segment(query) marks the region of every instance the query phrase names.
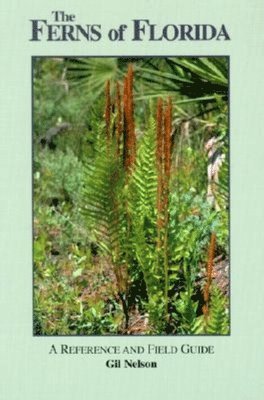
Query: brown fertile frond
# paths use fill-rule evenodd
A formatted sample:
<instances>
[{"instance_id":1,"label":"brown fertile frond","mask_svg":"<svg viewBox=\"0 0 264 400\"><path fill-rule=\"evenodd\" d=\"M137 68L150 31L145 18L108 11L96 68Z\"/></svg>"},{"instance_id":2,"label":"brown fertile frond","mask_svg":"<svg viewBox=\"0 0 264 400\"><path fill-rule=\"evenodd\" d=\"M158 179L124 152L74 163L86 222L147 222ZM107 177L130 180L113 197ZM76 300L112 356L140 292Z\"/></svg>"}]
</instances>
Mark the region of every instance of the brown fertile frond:
<instances>
[{"instance_id":1,"label":"brown fertile frond","mask_svg":"<svg viewBox=\"0 0 264 400\"><path fill-rule=\"evenodd\" d=\"M123 128L122 123L122 113L121 96L120 85L118 81L116 84L116 100L117 118L117 124L116 122L117 130L116 138L117 142L117 153L119 156L120 150L120 148L122 133Z\"/></svg>"},{"instance_id":2,"label":"brown fertile frond","mask_svg":"<svg viewBox=\"0 0 264 400\"><path fill-rule=\"evenodd\" d=\"M212 232L209 246L208 255L208 259L206 272L207 280L206 284L204 288L204 297L205 305L204 310L206 310L206 314L204 311L204 314L207 318L209 311L209 305L208 307L209 300L211 283L212 281L213 263L215 251L216 240L216 236L215 232Z\"/></svg>"},{"instance_id":3,"label":"brown fertile frond","mask_svg":"<svg viewBox=\"0 0 264 400\"><path fill-rule=\"evenodd\" d=\"M127 77L124 78L123 91L123 111L124 109L123 118L123 142L124 140L123 147L123 162L125 170L127 170L129 161L128 158L128 147L127 143L128 139L128 122L127 118L128 100L128 90Z\"/></svg>"},{"instance_id":4,"label":"brown fertile frond","mask_svg":"<svg viewBox=\"0 0 264 400\"><path fill-rule=\"evenodd\" d=\"M129 64L127 75L128 85L128 91L130 99L130 105L131 109L130 111L132 115L134 111L133 94L133 85L134 73L132 64Z\"/></svg>"},{"instance_id":5,"label":"brown fertile frond","mask_svg":"<svg viewBox=\"0 0 264 400\"><path fill-rule=\"evenodd\" d=\"M205 305L203 305L202 310L202 311L205 316L207 316L209 311L207 306Z\"/></svg>"},{"instance_id":6,"label":"brown fertile frond","mask_svg":"<svg viewBox=\"0 0 264 400\"><path fill-rule=\"evenodd\" d=\"M133 88L133 74L134 76L132 64L130 64L128 70L127 74L124 80L124 93L123 97L124 111L124 167L127 172L131 170L135 162L136 154L136 138L135 134L134 111Z\"/></svg>"},{"instance_id":7,"label":"brown fertile frond","mask_svg":"<svg viewBox=\"0 0 264 400\"><path fill-rule=\"evenodd\" d=\"M158 168L160 168L163 162L163 101L160 97L158 100L157 107L156 122L157 142L157 150L156 148L157 162Z\"/></svg>"},{"instance_id":8,"label":"brown fertile frond","mask_svg":"<svg viewBox=\"0 0 264 400\"><path fill-rule=\"evenodd\" d=\"M165 134L164 143L164 148L165 168L165 174L168 181L170 177L171 161L171 142L172 122L172 105L171 98L169 98L168 101L167 106L165 110L164 121L164 130Z\"/></svg>"},{"instance_id":9,"label":"brown fertile frond","mask_svg":"<svg viewBox=\"0 0 264 400\"><path fill-rule=\"evenodd\" d=\"M128 105L129 127L129 136L130 140L129 141L130 145L129 149L130 153L130 166L131 168L134 164L136 156L136 138L135 133L134 112L134 102L133 87L133 83L134 73L132 64L129 64L127 76L128 82Z\"/></svg>"},{"instance_id":10,"label":"brown fertile frond","mask_svg":"<svg viewBox=\"0 0 264 400\"><path fill-rule=\"evenodd\" d=\"M107 142L109 145L110 141L110 130L111 112L111 105L110 86L110 82L111 81L107 80L105 88L105 116L106 132Z\"/></svg>"},{"instance_id":11,"label":"brown fertile frond","mask_svg":"<svg viewBox=\"0 0 264 400\"><path fill-rule=\"evenodd\" d=\"M216 237L216 236L215 232L212 232L211 237L209 248L208 258L207 271L207 276L209 284L211 284L212 277L213 263L215 251Z\"/></svg>"},{"instance_id":12,"label":"brown fertile frond","mask_svg":"<svg viewBox=\"0 0 264 400\"><path fill-rule=\"evenodd\" d=\"M157 195L157 211L158 217L157 224L159 231L163 226L163 218L162 214L163 208L163 202L164 180L164 171L163 167L164 151L164 146L163 123L163 99L159 98L157 103L156 126L156 138L157 136L156 144L157 142L156 149L157 171L158 176Z\"/></svg>"}]
</instances>

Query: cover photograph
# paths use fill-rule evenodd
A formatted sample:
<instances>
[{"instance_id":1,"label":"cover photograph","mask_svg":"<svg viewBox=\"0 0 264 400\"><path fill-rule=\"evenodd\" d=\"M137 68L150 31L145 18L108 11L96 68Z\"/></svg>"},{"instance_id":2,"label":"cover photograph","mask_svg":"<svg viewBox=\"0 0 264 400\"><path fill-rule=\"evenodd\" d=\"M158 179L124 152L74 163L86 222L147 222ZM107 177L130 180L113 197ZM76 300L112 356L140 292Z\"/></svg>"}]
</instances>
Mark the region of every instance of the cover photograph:
<instances>
[{"instance_id":1,"label":"cover photograph","mask_svg":"<svg viewBox=\"0 0 264 400\"><path fill-rule=\"evenodd\" d=\"M229 314L229 215L228 88L229 59L224 57L107 58L33 58L33 114L34 238L34 335L129 335L228 334L230 329Z\"/></svg>"}]
</instances>

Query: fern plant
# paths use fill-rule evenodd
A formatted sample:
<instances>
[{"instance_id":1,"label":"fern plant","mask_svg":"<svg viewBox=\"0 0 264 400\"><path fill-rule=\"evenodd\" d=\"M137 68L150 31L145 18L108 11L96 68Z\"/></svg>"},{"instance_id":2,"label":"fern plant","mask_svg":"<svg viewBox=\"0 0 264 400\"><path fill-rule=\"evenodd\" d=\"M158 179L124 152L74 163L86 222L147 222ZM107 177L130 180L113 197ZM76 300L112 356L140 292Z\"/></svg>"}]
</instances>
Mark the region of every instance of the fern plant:
<instances>
[{"instance_id":1,"label":"fern plant","mask_svg":"<svg viewBox=\"0 0 264 400\"><path fill-rule=\"evenodd\" d=\"M123 308L127 328L129 319L126 299L127 285L127 265L125 255L127 246L126 237L127 239L126 231L127 229L126 220L125 199L123 195L124 181L124 175L121 161L116 156L116 147L114 142L111 146L104 144L99 138L100 149L93 163L87 164L85 170L85 179L83 191L83 203L82 207L83 213L86 217L89 231L93 232L96 243L101 250L101 253L106 255L113 267L118 287L118 292Z\"/></svg>"},{"instance_id":2,"label":"fern plant","mask_svg":"<svg viewBox=\"0 0 264 400\"><path fill-rule=\"evenodd\" d=\"M158 260L157 245L157 212L156 208L157 196L157 180L156 157L156 141L155 132L156 126L153 118L150 118L148 127L139 145L135 167L129 187L130 198L129 206L131 211L132 231L132 236L131 241L134 251L137 267L143 274L146 286L148 299L147 309L150 315L150 322L158 331L164 324L164 319L162 322L162 316L164 316L164 271Z\"/></svg>"},{"instance_id":3,"label":"fern plant","mask_svg":"<svg viewBox=\"0 0 264 400\"><path fill-rule=\"evenodd\" d=\"M226 298L219 288L214 284L211 289L211 297L209 305L209 314L208 319L205 323L205 333L212 334L225 335L229 333L228 311Z\"/></svg>"},{"instance_id":4,"label":"fern plant","mask_svg":"<svg viewBox=\"0 0 264 400\"><path fill-rule=\"evenodd\" d=\"M122 170L120 166L119 160L115 159L112 149L107 153L106 148L102 148L104 149L98 154L93 163L85 165L85 182L83 190L83 204L82 208L83 212L87 218L88 226L95 235L99 246L105 253L112 256L115 260L119 258L116 250L122 229L122 213L120 209L122 201L121 196L122 178Z\"/></svg>"}]
</instances>

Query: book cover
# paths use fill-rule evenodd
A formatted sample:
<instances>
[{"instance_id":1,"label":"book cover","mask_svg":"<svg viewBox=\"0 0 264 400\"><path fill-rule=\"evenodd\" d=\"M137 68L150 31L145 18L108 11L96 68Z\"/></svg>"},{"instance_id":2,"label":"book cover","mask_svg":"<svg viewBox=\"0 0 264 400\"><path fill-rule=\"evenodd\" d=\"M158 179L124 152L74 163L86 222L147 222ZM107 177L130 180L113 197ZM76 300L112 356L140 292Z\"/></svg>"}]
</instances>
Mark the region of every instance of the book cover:
<instances>
[{"instance_id":1,"label":"book cover","mask_svg":"<svg viewBox=\"0 0 264 400\"><path fill-rule=\"evenodd\" d=\"M15 0L2 6L1 21L1 226L1 399L70 399L74 396L81 398L164 398L209 399L234 398L260 400L264 394L263 382L262 263L263 182L262 173L262 115L261 108L263 49L263 6L260 1L183 3L170 1L135 2L131 8L124 2L63 2L36 4L28 0L21 6Z\"/></svg>"}]
</instances>

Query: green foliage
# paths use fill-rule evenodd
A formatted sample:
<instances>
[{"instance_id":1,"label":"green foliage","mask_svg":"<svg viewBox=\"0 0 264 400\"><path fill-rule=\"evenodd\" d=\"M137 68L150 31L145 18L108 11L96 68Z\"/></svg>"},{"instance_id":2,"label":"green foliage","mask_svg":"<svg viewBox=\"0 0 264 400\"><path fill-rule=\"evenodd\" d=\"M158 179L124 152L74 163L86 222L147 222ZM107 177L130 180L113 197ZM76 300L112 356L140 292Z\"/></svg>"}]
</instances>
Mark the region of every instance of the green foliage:
<instances>
[{"instance_id":1,"label":"green foliage","mask_svg":"<svg viewBox=\"0 0 264 400\"><path fill-rule=\"evenodd\" d=\"M169 238L171 261L180 268L182 266L183 270L191 267L190 276L191 281L193 281L197 274L200 262L205 262L206 255L205 250L207 249L210 233L213 229L217 229L218 225L218 214L212 211L209 205L204 201L205 195L197 195L194 191L187 194L177 195L177 193L173 193L171 197L170 216L170 233Z\"/></svg>"},{"instance_id":2,"label":"green foliage","mask_svg":"<svg viewBox=\"0 0 264 400\"><path fill-rule=\"evenodd\" d=\"M159 331L164 323L164 271L159 262L159 252L157 249L157 214L156 210L157 182L155 124L151 118L148 127L140 143L135 168L129 189L130 191L130 203L132 230L131 242L137 263L137 267L142 271L146 285L148 298L148 310L151 322Z\"/></svg>"},{"instance_id":3,"label":"green foliage","mask_svg":"<svg viewBox=\"0 0 264 400\"><path fill-rule=\"evenodd\" d=\"M107 147L102 144L101 152L97 154L93 163L87 163L85 170L84 185L82 193L82 212L87 218L88 227L93 231L100 247L103 251L112 256L115 261L120 259L119 255L120 239L124 230L124 200L122 197L122 189L124 185L124 176L119 159L115 157L115 151L114 147Z\"/></svg>"},{"instance_id":4,"label":"green foliage","mask_svg":"<svg viewBox=\"0 0 264 400\"><path fill-rule=\"evenodd\" d=\"M211 84L218 84L224 88L228 88L228 68L227 61L225 57L218 57L220 58L212 57L213 58L205 57L198 58L189 58L170 59L173 63L182 68L182 73L186 73L189 77L190 80L194 81L201 78L201 81L210 83Z\"/></svg>"},{"instance_id":5,"label":"green foliage","mask_svg":"<svg viewBox=\"0 0 264 400\"><path fill-rule=\"evenodd\" d=\"M191 300L194 292L193 288L188 291L190 292L180 292L180 297L175 303L176 312L179 313L174 315L176 323L177 332L181 334L195 334L197 329L197 315L198 301Z\"/></svg>"},{"instance_id":6,"label":"green foliage","mask_svg":"<svg viewBox=\"0 0 264 400\"><path fill-rule=\"evenodd\" d=\"M68 77L72 85L74 85L80 88L88 94L87 98L89 102L92 102L100 96L104 91L105 81L115 79L120 76L120 72L118 68L117 59L113 58L76 58L74 59L68 59L66 65L67 65Z\"/></svg>"},{"instance_id":7,"label":"green foliage","mask_svg":"<svg viewBox=\"0 0 264 400\"><path fill-rule=\"evenodd\" d=\"M57 150L54 152L50 152L47 148L40 151L37 151L34 160L34 171L35 193L39 202L49 202L55 198L62 202L65 201L70 202L73 204L77 204L80 197L80 190L82 182L83 170L83 165L74 154L72 150L68 149L64 152Z\"/></svg>"},{"instance_id":8,"label":"green foliage","mask_svg":"<svg viewBox=\"0 0 264 400\"><path fill-rule=\"evenodd\" d=\"M144 85L144 99L166 94L174 95L176 92L187 97L177 99L176 104L181 105L195 102L203 104L210 103L217 103L217 95L226 99L228 86L228 65L226 57L214 57L210 58L206 57L197 58L192 57L188 58L178 57L177 58L147 59L143 64L138 66L140 78Z\"/></svg>"},{"instance_id":9,"label":"green foliage","mask_svg":"<svg viewBox=\"0 0 264 400\"><path fill-rule=\"evenodd\" d=\"M76 124L80 117L81 99L74 95L68 93L68 84L65 78L65 67L63 59L35 59L34 66L33 88L34 92L34 133L37 138L41 137L46 134L49 128L53 127L59 122L66 122Z\"/></svg>"},{"instance_id":10,"label":"green foliage","mask_svg":"<svg viewBox=\"0 0 264 400\"><path fill-rule=\"evenodd\" d=\"M111 333L114 334L118 333L122 319L122 311L118 303L113 299L108 305L102 300L94 302L87 302L80 299L76 298L77 283L74 283L73 289L73 277L71 280L61 279L61 285L56 284L55 277L50 277L45 283L45 290L35 291L34 306L34 333L38 335L71 335L75 334L80 335L107 334Z\"/></svg>"},{"instance_id":11,"label":"green foliage","mask_svg":"<svg viewBox=\"0 0 264 400\"><path fill-rule=\"evenodd\" d=\"M210 304L209 311L210 309L208 321L206 325L205 332L209 334L225 335L229 333L228 311L227 304L227 300L221 291L217 286L212 286Z\"/></svg>"},{"instance_id":12,"label":"green foliage","mask_svg":"<svg viewBox=\"0 0 264 400\"><path fill-rule=\"evenodd\" d=\"M131 203L132 212L140 219L143 225L146 221L154 223L155 217L156 198L157 188L156 156L155 129L155 124L153 119L151 118L149 122L149 127L147 127L143 137L139 145L135 170L133 174L131 186L130 188L133 200Z\"/></svg>"}]
</instances>

